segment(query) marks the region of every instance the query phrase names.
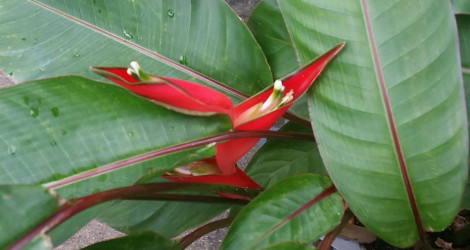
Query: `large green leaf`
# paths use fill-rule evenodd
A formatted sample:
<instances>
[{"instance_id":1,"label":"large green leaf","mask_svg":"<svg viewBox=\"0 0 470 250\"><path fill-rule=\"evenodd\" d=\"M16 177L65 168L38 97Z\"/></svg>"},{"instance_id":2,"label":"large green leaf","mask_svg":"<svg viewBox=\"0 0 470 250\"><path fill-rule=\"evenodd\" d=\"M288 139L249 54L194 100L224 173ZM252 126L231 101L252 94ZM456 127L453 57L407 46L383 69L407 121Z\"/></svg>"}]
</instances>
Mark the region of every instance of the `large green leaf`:
<instances>
[{"instance_id":1,"label":"large green leaf","mask_svg":"<svg viewBox=\"0 0 470 250\"><path fill-rule=\"evenodd\" d=\"M173 163L182 158L184 154L175 154L129 167L124 167L93 173L89 172L112 163L160 148L212 135L216 133L229 130L231 126L227 117L219 116L204 118L182 115L157 106L143 99L131 95L121 88L77 77L67 77L54 79L42 80L1 90L0 116L2 120L0 127L1 146L4 150L0 154L0 184L41 184L54 187L64 198L75 197L106 189L132 184L149 169L161 167L163 172L173 167ZM82 179L69 179L78 175L82 175ZM66 181L60 185L53 182Z\"/></svg>"},{"instance_id":2,"label":"large green leaf","mask_svg":"<svg viewBox=\"0 0 470 250\"><path fill-rule=\"evenodd\" d=\"M148 250L152 249L156 250L161 249L171 249L176 250L182 248L176 244L176 243L162 236L149 231L138 233L122 237L101 242L92 245L83 249L92 250L94 249L99 250L109 249L112 250L130 250L135 249Z\"/></svg>"},{"instance_id":3,"label":"large green leaf","mask_svg":"<svg viewBox=\"0 0 470 250\"><path fill-rule=\"evenodd\" d=\"M261 147L250 161L245 171L250 177L263 187L268 187L290 175L308 172L312 172L327 175L327 174L320 156L315 142L305 141L288 141L284 140L268 139L268 141ZM312 133L311 129L305 128L293 123L288 123L281 128L280 131L300 132L307 133Z\"/></svg>"},{"instance_id":4,"label":"large green leaf","mask_svg":"<svg viewBox=\"0 0 470 250\"><path fill-rule=\"evenodd\" d=\"M14 240L23 235L36 226L42 220L47 218L59 208L59 200L45 188L35 186L17 185L0 185L0 210L2 214L2 217L0 221L0 248L4 249L15 241ZM43 245L44 241L42 237L38 237L33 244Z\"/></svg>"},{"instance_id":5,"label":"large green leaf","mask_svg":"<svg viewBox=\"0 0 470 250\"><path fill-rule=\"evenodd\" d=\"M0 184L40 184L54 188L64 198L77 197L108 189L132 184L150 169L156 169L162 173L174 167L174 163L184 158L188 152L175 153L139 163L115 168L104 169L120 161L161 148L216 134L230 129L231 125L227 117L217 116L203 118L181 115L157 106L143 99L134 96L119 87L96 82L79 77L65 77L27 83L1 90L0 116L2 120L0 127L0 143L4 150L0 154ZM55 231L53 240L56 244L64 239L63 234L70 235L70 230ZM82 224L90 220L90 216L73 221L77 224Z\"/></svg>"},{"instance_id":6,"label":"large green leaf","mask_svg":"<svg viewBox=\"0 0 470 250\"><path fill-rule=\"evenodd\" d=\"M328 177L314 174L299 174L285 179L277 183L263 192L245 207L237 216L230 228L222 244L221 249L255 249L287 241L306 242L313 242L336 226L341 220L344 208L340 196L335 192L331 182Z\"/></svg>"},{"instance_id":7,"label":"large green leaf","mask_svg":"<svg viewBox=\"0 0 470 250\"><path fill-rule=\"evenodd\" d=\"M336 186L359 219L379 236L392 244L402 247L410 246L418 240L420 232L425 230L434 231L442 230L450 223L459 209L467 173L467 131L455 26L452 8L448 1L352 1L313 0L309 1L266 1L259 5L258 15L266 14L268 10L276 9L281 13L298 61L305 62L333 44L343 41L347 42L346 48L327 70L311 93L309 101L314 130L322 157L330 175ZM271 47L263 46L265 50Z\"/></svg>"},{"instance_id":8,"label":"large green leaf","mask_svg":"<svg viewBox=\"0 0 470 250\"><path fill-rule=\"evenodd\" d=\"M80 75L95 79L102 79L88 71L89 65L110 66L125 66L132 60L138 60L146 71L154 74L194 81L242 96L222 87L226 85L248 94L256 93L272 82L270 70L262 51L246 27L223 1L95 1L3 1L0 5L0 34L0 69L10 74L18 82L68 74ZM79 78L63 78L31 83L0 91L2 102L0 131L2 150L0 157L0 183L39 183L54 188L65 198L80 196L106 189L131 184L150 169L157 169L154 174L162 173L173 167L174 163L185 158L188 152L174 154L138 164L100 173L102 168L143 153L219 133L231 129L227 117L196 118L178 115L155 106L113 87L95 83ZM69 233L74 230L56 230L53 234L56 243L62 240L65 232ZM88 218L72 219L83 224Z\"/></svg>"},{"instance_id":9,"label":"large green leaf","mask_svg":"<svg viewBox=\"0 0 470 250\"><path fill-rule=\"evenodd\" d=\"M211 1L159 0L131 1L98 0L82 1L78 0L68 1L45 0L33 1L3 1L0 10L0 33L2 37L0 44L0 68L7 73L11 73L18 82L40 78L70 74L77 74L97 79L88 69L89 65L110 66L125 66L132 60L138 60L148 72L153 74L197 81L206 84L225 84L247 94L252 94L271 84L272 77L264 55L246 27L223 0Z\"/></svg>"}]
</instances>

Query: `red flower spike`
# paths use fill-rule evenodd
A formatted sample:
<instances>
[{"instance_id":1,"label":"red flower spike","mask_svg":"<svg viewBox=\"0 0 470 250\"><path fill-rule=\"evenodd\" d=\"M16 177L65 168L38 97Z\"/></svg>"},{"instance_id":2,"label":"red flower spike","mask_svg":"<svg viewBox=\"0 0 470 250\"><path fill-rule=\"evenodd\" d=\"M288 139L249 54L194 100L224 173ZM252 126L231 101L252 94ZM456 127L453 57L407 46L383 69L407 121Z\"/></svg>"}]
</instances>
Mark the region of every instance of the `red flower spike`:
<instances>
[{"instance_id":1,"label":"red flower spike","mask_svg":"<svg viewBox=\"0 0 470 250\"><path fill-rule=\"evenodd\" d=\"M238 167L234 166L235 172L231 174L226 175L218 173L211 174L207 175L198 176L194 176L183 174L178 171L172 171L171 173L162 175L163 178L173 181L178 182L189 182L202 183L223 184L246 188L254 189L259 190L263 188L260 186L242 171ZM207 169L207 165L212 164L213 168L211 169L217 168L216 162L214 158L205 159L199 162ZM230 194L221 193L217 192L217 194L221 195L228 198L237 199L246 199L246 197Z\"/></svg>"},{"instance_id":2,"label":"red flower spike","mask_svg":"<svg viewBox=\"0 0 470 250\"><path fill-rule=\"evenodd\" d=\"M279 108L274 110L255 119L248 120L244 123L238 122L234 126L234 130L244 131L249 130L268 130L287 110L295 101L299 97L307 90L320 74L345 45L345 43L341 43L321 56L317 57L313 62L302 69L284 78L282 83L284 86L284 93L292 93L292 100L284 104ZM216 157L219 168L224 174L229 174L235 171L234 167L237 161L253 147L260 139L254 138L252 139L243 139L233 140L216 145ZM238 105L234 109L234 114L235 120L247 110L256 105L265 101L273 92L273 88L269 88Z\"/></svg>"},{"instance_id":3,"label":"red flower spike","mask_svg":"<svg viewBox=\"0 0 470 250\"><path fill-rule=\"evenodd\" d=\"M124 68L114 68L92 67L90 69L108 79L132 92L157 104L178 112L187 114L204 116L216 114L227 114L231 119L233 116L233 105L230 99L226 96L214 90L198 84L182 80L164 77L147 76L150 78L144 79L136 79L128 73L128 69Z\"/></svg>"},{"instance_id":4,"label":"red flower spike","mask_svg":"<svg viewBox=\"0 0 470 250\"><path fill-rule=\"evenodd\" d=\"M218 113L228 115L232 122L233 129L238 131L257 130L268 130L310 86L313 82L345 45L345 43L341 43L322 55L302 69L284 78L283 82L275 81L275 88L269 88L234 107L229 98L224 95L209 88L193 83L176 79L151 76L142 71L136 62L132 62L130 68L109 68L91 67L92 70L136 94L147 98L153 102L173 110L192 115L210 115ZM237 139L216 145L215 159L222 174L231 176L240 172L236 166L236 162L256 144L259 139Z\"/></svg>"}]
</instances>

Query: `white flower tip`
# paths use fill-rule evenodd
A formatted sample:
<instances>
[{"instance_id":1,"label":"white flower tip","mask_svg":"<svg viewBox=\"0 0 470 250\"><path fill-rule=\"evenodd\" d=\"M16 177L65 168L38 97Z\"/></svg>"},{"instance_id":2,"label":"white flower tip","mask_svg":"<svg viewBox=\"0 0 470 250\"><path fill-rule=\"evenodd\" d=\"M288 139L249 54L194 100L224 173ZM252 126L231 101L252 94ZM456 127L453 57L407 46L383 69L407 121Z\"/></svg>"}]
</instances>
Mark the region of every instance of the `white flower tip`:
<instances>
[{"instance_id":1,"label":"white flower tip","mask_svg":"<svg viewBox=\"0 0 470 250\"><path fill-rule=\"evenodd\" d=\"M284 104L285 104L293 100L294 99L293 94L294 93L292 89L282 98L281 105Z\"/></svg>"},{"instance_id":2,"label":"white flower tip","mask_svg":"<svg viewBox=\"0 0 470 250\"><path fill-rule=\"evenodd\" d=\"M278 81L277 79L274 83L274 89L282 91L284 91L284 87L285 88L282 83L282 81L278 79Z\"/></svg>"},{"instance_id":3,"label":"white flower tip","mask_svg":"<svg viewBox=\"0 0 470 250\"><path fill-rule=\"evenodd\" d=\"M130 64L130 69L131 67L134 71L138 72L140 68L140 65L135 61L131 61Z\"/></svg>"}]
</instances>

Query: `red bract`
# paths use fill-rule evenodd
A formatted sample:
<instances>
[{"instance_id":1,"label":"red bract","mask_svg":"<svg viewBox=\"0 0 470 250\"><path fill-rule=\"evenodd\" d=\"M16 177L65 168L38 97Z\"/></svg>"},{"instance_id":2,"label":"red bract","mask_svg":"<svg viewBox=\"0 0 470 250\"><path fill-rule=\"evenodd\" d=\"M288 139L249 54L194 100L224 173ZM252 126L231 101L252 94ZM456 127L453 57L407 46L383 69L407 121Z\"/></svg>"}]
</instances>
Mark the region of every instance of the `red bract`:
<instances>
[{"instance_id":1,"label":"red bract","mask_svg":"<svg viewBox=\"0 0 470 250\"><path fill-rule=\"evenodd\" d=\"M90 67L91 70L114 82L132 92L166 108L179 112L192 115L201 115L199 116L218 114L226 114L232 118L233 116L233 105L230 99L226 96L216 91L201 85L183 80L164 77L149 76L150 78L143 81L135 78L128 73L126 68L116 68Z\"/></svg>"},{"instance_id":2,"label":"red bract","mask_svg":"<svg viewBox=\"0 0 470 250\"><path fill-rule=\"evenodd\" d=\"M293 99L279 108L258 118L252 120L248 120L243 123L239 123L234 126L234 130L246 131L249 130L268 130L292 105L310 86L331 61L341 50L345 45L345 43L341 43L317 58L310 64L298 71L284 78L282 82L285 88L284 93L292 92ZM245 154L259 141L256 137L252 139L243 139L233 140L220 144L216 145L216 157L218 165L222 173L232 173L236 162ZM257 103L263 102L273 93L273 87L263 91L240 104L234 108L234 114L235 120L244 112Z\"/></svg>"},{"instance_id":3,"label":"red bract","mask_svg":"<svg viewBox=\"0 0 470 250\"><path fill-rule=\"evenodd\" d=\"M209 158L189 164L179 168L184 168L185 171L178 170L178 168L171 172L167 174L162 175L163 178L174 181L179 182L189 182L204 183L223 184L230 185L239 187L259 190L263 188L255 182L241 170L235 166L235 173L225 175L220 173L216 162L214 158ZM221 195L229 198L244 199L246 198L238 195L236 195L223 193L217 192ZM189 168L198 168L198 166L202 166L204 174L197 170L192 170ZM192 175L195 171L205 175L196 176ZM183 173L187 171L189 173ZM184 167L190 166L187 168Z\"/></svg>"},{"instance_id":4,"label":"red bract","mask_svg":"<svg viewBox=\"0 0 470 250\"><path fill-rule=\"evenodd\" d=\"M143 72L136 62L132 62L130 68L111 68L91 67L92 70L136 94L146 98L155 103L176 111L188 114L197 115L228 114L232 122L233 130L245 131L250 130L268 130L311 85L328 64L346 44L341 43L319 57L307 66L283 79L282 84L276 81L275 88L269 88L234 107L229 98L222 94L209 88L190 82L171 78L150 76ZM237 174L236 162L254 146L258 140L256 137L252 139L239 139L217 144L215 157L218 167L223 175Z\"/></svg>"}]
</instances>

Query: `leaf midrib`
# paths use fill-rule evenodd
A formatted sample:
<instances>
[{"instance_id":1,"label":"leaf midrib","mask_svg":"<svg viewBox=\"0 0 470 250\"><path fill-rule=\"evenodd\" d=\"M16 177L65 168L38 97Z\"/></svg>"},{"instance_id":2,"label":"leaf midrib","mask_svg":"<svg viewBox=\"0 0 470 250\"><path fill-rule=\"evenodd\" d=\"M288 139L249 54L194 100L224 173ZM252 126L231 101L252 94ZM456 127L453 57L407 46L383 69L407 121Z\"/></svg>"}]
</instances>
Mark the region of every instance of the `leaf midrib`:
<instances>
[{"instance_id":1,"label":"leaf midrib","mask_svg":"<svg viewBox=\"0 0 470 250\"><path fill-rule=\"evenodd\" d=\"M83 26L111 39L122 44L142 53L163 63L189 75L205 82L210 85L225 92L242 99L243 100L247 98L248 96L241 92L231 88L221 83L202 74L182 65L171 60L155 52L126 40L112 33L92 25L84 21L72 16L52 7L37 1L38 0L31 0L32 3L37 5L69 20Z\"/></svg>"},{"instance_id":2,"label":"leaf midrib","mask_svg":"<svg viewBox=\"0 0 470 250\"><path fill-rule=\"evenodd\" d=\"M370 17L366 0L361 0L361 5L364 16L364 20L368 37L369 43L371 47L372 57L379 86L385 111L385 113L390 131L391 137L403 180L405 187L408 200L410 204L414 219L420 239L424 241L424 231L420 214L419 213L416 200L413 191L407 169L407 167L401 147L396 125L394 119L384 77L382 71L382 67L378 56L377 45L374 38L372 24Z\"/></svg>"}]
</instances>

